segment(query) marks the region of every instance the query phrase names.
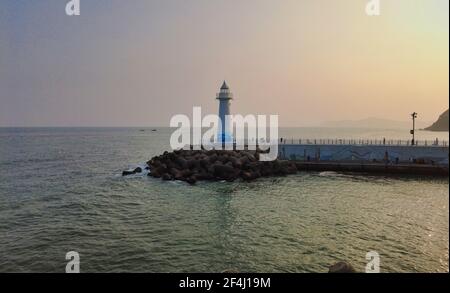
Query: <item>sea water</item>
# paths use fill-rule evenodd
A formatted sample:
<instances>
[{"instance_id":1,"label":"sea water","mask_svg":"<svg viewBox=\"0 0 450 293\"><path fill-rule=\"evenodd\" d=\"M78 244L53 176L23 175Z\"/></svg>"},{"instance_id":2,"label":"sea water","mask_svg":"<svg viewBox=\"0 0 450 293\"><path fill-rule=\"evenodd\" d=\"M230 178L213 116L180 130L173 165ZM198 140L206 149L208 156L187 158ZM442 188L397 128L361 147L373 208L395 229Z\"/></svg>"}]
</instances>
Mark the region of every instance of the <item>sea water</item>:
<instances>
[{"instance_id":1,"label":"sea water","mask_svg":"<svg viewBox=\"0 0 450 293\"><path fill-rule=\"evenodd\" d=\"M134 128L2 128L0 132L0 272L65 272L65 254L71 250L80 253L80 272L219 272L232 269L242 272L326 272L330 265L341 260L349 261L359 272L365 270L367 251L379 252L381 272L449 272L449 183L448 178L390 177L328 172L312 172L277 178L263 178L251 183L203 182L193 186L180 182L166 182L146 176L121 177L121 172L169 149L170 129ZM302 128L280 129L280 136L287 138L324 138L409 139L408 130ZM419 132L417 136L429 140L448 140L448 133Z\"/></svg>"}]
</instances>

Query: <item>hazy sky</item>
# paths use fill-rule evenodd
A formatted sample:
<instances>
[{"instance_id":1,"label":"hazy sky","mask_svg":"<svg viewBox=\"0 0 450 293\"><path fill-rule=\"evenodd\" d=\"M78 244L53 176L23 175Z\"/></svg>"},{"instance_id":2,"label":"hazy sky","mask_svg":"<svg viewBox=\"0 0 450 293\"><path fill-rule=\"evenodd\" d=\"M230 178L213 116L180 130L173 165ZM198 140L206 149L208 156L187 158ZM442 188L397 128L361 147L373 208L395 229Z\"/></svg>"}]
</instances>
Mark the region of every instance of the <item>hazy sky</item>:
<instances>
[{"instance_id":1,"label":"hazy sky","mask_svg":"<svg viewBox=\"0 0 450 293\"><path fill-rule=\"evenodd\" d=\"M417 111L421 120L433 120L448 107L449 85L449 0L381 0L381 16L371 18L365 14L366 0L81 0L81 16L70 17L65 14L66 0L0 0L0 126L133 126L168 125L172 114L192 113L192 106L202 106L205 114L217 112L218 105L214 95L225 78L235 96L232 106L233 113L279 114L281 125L309 126L328 120L360 119L371 116L406 121L410 112Z\"/></svg>"}]
</instances>

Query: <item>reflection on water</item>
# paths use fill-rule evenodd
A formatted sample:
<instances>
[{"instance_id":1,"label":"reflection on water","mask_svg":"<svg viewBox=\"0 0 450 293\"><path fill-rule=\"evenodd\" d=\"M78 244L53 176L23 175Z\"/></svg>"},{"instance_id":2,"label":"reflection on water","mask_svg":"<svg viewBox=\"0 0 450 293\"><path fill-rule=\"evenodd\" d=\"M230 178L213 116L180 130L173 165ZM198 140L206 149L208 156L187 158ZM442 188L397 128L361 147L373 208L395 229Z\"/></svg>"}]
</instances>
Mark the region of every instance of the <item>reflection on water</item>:
<instances>
[{"instance_id":1,"label":"reflection on water","mask_svg":"<svg viewBox=\"0 0 450 293\"><path fill-rule=\"evenodd\" d=\"M388 177L328 172L299 174L281 178L262 179L251 183L201 183L193 187L180 182L165 182L144 176L125 178L117 175L130 164L141 162L166 150L170 131L162 129L155 132L144 132L134 129L46 129L40 130L12 131L0 130L0 271L28 272L32 271L63 272L65 267L65 253L73 249L81 254L81 271L124 272L142 271L151 272L218 272L228 269L234 269L244 272L326 272L329 265L339 260L347 260L360 270L364 270L366 252L376 250L381 254L381 271L394 272L448 272L449 208L448 179L429 179L417 177Z\"/></svg>"}]
</instances>

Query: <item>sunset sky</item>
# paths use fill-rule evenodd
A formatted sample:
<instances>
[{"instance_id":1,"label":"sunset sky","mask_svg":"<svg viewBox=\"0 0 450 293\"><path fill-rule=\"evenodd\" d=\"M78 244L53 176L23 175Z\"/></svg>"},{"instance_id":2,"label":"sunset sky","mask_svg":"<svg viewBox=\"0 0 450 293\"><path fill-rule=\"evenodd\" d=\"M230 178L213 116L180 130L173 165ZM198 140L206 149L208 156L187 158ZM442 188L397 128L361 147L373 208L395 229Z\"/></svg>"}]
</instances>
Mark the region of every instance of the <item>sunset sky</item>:
<instances>
[{"instance_id":1,"label":"sunset sky","mask_svg":"<svg viewBox=\"0 0 450 293\"><path fill-rule=\"evenodd\" d=\"M171 115L182 113L191 114L193 106L202 106L205 114L216 113L219 106L214 96L225 78L235 96L232 106L233 113L279 114L283 126L305 126L320 125L323 121L357 119L373 117L408 121L410 112L417 111L421 120L433 121L448 107L449 87L449 0L381 0L381 16L370 17L365 14L365 0L81 0L81 16L65 16L66 0L1 0L0 5L0 126L168 126Z\"/></svg>"}]
</instances>

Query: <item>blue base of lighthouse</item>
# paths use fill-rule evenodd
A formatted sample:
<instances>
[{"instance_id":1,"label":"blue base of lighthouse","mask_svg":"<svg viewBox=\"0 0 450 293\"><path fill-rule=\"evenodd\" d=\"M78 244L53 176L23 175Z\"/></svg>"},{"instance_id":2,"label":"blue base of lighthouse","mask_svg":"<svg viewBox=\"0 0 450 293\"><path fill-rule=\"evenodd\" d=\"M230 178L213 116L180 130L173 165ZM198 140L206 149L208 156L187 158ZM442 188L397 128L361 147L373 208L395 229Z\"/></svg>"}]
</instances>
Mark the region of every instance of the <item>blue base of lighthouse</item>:
<instances>
[{"instance_id":1,"label":"blue base of lighthouse","mask_svg":"<svg viewBox=\"0 0 450 293\"><path fill-rule=\"evenodd\" d=\"M218 137L218 142L221 143L233 143L234 141L234 140L233 136L227 133L222 133L224 134L219 134Z\"/></svg>"}]
</instances>

